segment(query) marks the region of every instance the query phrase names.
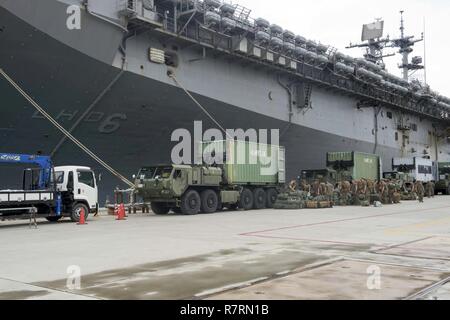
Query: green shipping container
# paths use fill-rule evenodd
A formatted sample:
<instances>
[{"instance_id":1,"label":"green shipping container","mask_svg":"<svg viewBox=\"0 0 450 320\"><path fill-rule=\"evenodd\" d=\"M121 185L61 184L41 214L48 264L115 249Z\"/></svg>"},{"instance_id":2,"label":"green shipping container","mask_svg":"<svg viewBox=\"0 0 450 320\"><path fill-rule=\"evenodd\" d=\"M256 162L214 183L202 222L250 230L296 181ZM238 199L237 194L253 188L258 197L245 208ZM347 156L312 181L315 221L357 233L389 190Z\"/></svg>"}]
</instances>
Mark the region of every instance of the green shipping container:
<instances>
[{"instance_id":1,"label":"green shipping container","mask_svg":"<svg viewBox=\"0 0 450 320\"><path fill-rule=\"evenodd\" d=\"M202 146L199 150L203 150L203 160L209 165L219 165L224 169L226 183L236 185L275 185L284 184L286 179L285 174L285 152L284 147L241 141L226 140L226 141L202 142Z\"/></svg>"},{"instance_id":2,"label":"green shipping container","mask_svg":"<svg viewBox=\"0 0 450 320\"><path fill-rule=\"evenodd\" d=\"M327 167L336 170L338 173L343 172L351 176L354 180L362 179L379 180L381 173L381 160L379 156L372 154L357 152L331 152L327 154Z\"/></svg>"}]
</instances>

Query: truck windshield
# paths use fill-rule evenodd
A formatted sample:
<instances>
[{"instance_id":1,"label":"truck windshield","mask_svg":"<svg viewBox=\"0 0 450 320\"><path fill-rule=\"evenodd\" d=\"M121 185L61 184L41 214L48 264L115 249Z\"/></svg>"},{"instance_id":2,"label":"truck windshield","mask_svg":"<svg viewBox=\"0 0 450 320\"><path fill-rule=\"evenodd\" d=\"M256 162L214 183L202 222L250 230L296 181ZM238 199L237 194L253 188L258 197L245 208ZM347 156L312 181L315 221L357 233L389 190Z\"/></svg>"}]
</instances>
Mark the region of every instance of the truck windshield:
<instances>
[{"instance_id":1,"label":"truck windshield","mask_svg":"<svg viewBox=\"0 0 450 320\"><path fill-rule=\"evenodd\" d=\"M153 179L156 168L142 168L139 173L138 175L139 179L143 180L148 179Z\"/></svg>"},{"instance_id":2,"label":"truck windshield","mask_svg":"<svg viewBox=\"0 0 450 320\"><path fill-rule=\"evenodd\" d=\"M444 167L439 169L439 174L442 175L450 174L450 166L446 167Z\"/></svg>"},{"instance_id":3,"label":"truck windshield","mask_svg":"<svg viewBox=\"0 0 450 320\"><path fill-rule=\"evenodd\" d=\"M145 180L154 179L158 177L164 179L165 179L169 178L174 168L170 167L148 167L146 168L142 168L139 173L138 176L140 179Z\"/></svg>"},{"instance_id":4,"label":"truck windshield","mask_svg":"<svg viewBox=\"0 0 450 320\"><path fill-rule=\"evenodd\" d=\"M303 178L306 179L317 179L318 177L323 178L327 178L328 176L328 171L324 170L319 170L315 171L303 171L302 174Z\"/></svg>"},{"instance_id":5,"label":"truck windshield","mask_svg":"<svg viewBox=\"0 0 450 320\"><path fill-rule=\"evenodd\" d=\"M160 177L158 178L167 179L170 177L173 170L173 168L171 167L160 167L162 168L157 168L155 172L155 178Z\"/></svg>"}]
</instances>

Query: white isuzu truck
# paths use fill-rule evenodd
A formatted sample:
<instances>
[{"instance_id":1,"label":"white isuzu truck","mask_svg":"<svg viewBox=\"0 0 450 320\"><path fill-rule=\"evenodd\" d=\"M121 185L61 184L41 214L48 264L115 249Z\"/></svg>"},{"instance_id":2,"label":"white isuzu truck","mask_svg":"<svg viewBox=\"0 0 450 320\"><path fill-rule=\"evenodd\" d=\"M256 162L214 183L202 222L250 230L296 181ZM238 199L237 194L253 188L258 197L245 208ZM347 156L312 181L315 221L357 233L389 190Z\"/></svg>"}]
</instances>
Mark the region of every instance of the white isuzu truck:
<instances>
[{"instance_id":1,"label":"white isuzu truck","mask_svg":"<svg viewBox=\"0 0 450 320\"><path fill-rule=\"evenodd\" d=\"M53 167L50 157L44 156L0 153L0 163L19 164L31 165L34 167L25 169L22 178L22 187L20 190L0 189L0 220L15 219L27 216L28 217L31 213L37 217L42 217L55 222L64 217L70 217L74 222L78 222L80 218L80 214L84 211L86 219L89 213L94 213L98 211L98 187L94 172L89 167L75 166L67 166Z\"/></svg>"}]
</instances>

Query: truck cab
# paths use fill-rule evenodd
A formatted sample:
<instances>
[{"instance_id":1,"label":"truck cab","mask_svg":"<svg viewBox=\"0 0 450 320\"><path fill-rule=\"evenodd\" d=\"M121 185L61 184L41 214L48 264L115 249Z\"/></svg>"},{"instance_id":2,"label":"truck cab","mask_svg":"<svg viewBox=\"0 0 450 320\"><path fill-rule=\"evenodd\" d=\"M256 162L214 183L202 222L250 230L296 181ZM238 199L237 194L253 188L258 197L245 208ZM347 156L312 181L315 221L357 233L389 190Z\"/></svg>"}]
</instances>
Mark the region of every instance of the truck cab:
<instances>
[{"instance_id":1,"label":"truck cab","mask_svg":"<svg viewBox=\"0 0 450 320\"><path fill-rule=\"evenodd\" d=\"M436 194L440 193L448 195L450 195L450 163L439 163L438 166L438 180L435 187Z\"/></svg>"},{"instance_id":2,"label":"truck cab","mask_svg":"<svg viewBox=\"0 0 450 320\"><path fill-rule=\"evenodd\" d=\"M96 178L94 172L89 167L73 166L61 166L54 168L54 182L56 186L56 191L61 194L64 211L69 212L73 221L78 221L80 215L81 209L84 209L86 214L91 213L96 213L98 210L98 188Z\"/></svg>"},{"instance_id":3,"label":"truck cab","mask_svg":"<svg viewBox=\"0 0 450 320\"><path fill-rule=\"evenodd\" d=\"M142 196L145 199L150 199L153 201L164 202L168 202L175 197L180 196L187 187L187 178L191 170L191 166L177 166L177 167L170 165L162 165L158 166L148 167L141 168L136 178L135 184L138 191L138 195Z\"/></svg>"},{"instance_id":4,"label":"truck cab","mask_svg":"<svg viewBox=\"0 0 450 320\"><path fill-rule=\"evenodd\" d=\"M23 172L23 181L21 190L0 190L0 218L5 219L12 219L22 216L27 213L34 212L38 215L46 218L50 221L57 221L63 217L70 217L73 221L78 222L80 218L80 214L84 211L86 218L89 213L93 213L98 211L98 191L97 182L93 171L89 167L75 166L64 166L54 167L50 157L42 155L12 154L10 153L0 153L0 164L27 165L34 166L26 168Z\"/></svg>"},{"instance_id":5,"label":"truck cab","mask_svg":"<svg viewBox=\"0 0 450 320\"><path fill-rule=\"evenodd\" d=\"M214 202L213 206L217 211L219 204L219 199L224 197L227 194L219 191L222 180L222 169L214 167L181 165L160 165L162 166L146 167L142 168L136 177L135 185L139 195L147 202L151 202L152 211L156 214L161 215L166 214L171 210L176 213L191 214L199 213L201 209L201 202L206 201L207 195ZM237 192L234 198L237 200L238 194ZM205 212L209 209L203 208Z\"/></svg>"}]
</instances>

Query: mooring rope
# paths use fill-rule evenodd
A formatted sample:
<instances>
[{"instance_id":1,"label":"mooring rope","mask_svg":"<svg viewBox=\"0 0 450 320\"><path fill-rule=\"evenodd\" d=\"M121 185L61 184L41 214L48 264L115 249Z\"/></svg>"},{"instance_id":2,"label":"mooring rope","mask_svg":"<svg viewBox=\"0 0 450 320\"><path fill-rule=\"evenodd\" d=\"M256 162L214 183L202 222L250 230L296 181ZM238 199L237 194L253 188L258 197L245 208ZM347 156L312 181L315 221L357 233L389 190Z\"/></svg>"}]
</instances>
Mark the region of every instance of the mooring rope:
<instances>
[{"instance_id":1,"label":"mooring rope","mask_svg":"<svg viewBox=\"0 0 450 320\"><path fill-rule=\"evenodd\" d=\"M83 144L77 139L69 132L63 127L40 106L11 78L6 74L4 70L0 68L0 73L20 94L36 109L48 120L69 139L92 158L112 174L118 178L130 187L134 189L134 184L95 154L87 147Z\"/></svg>"}]
</instances>

